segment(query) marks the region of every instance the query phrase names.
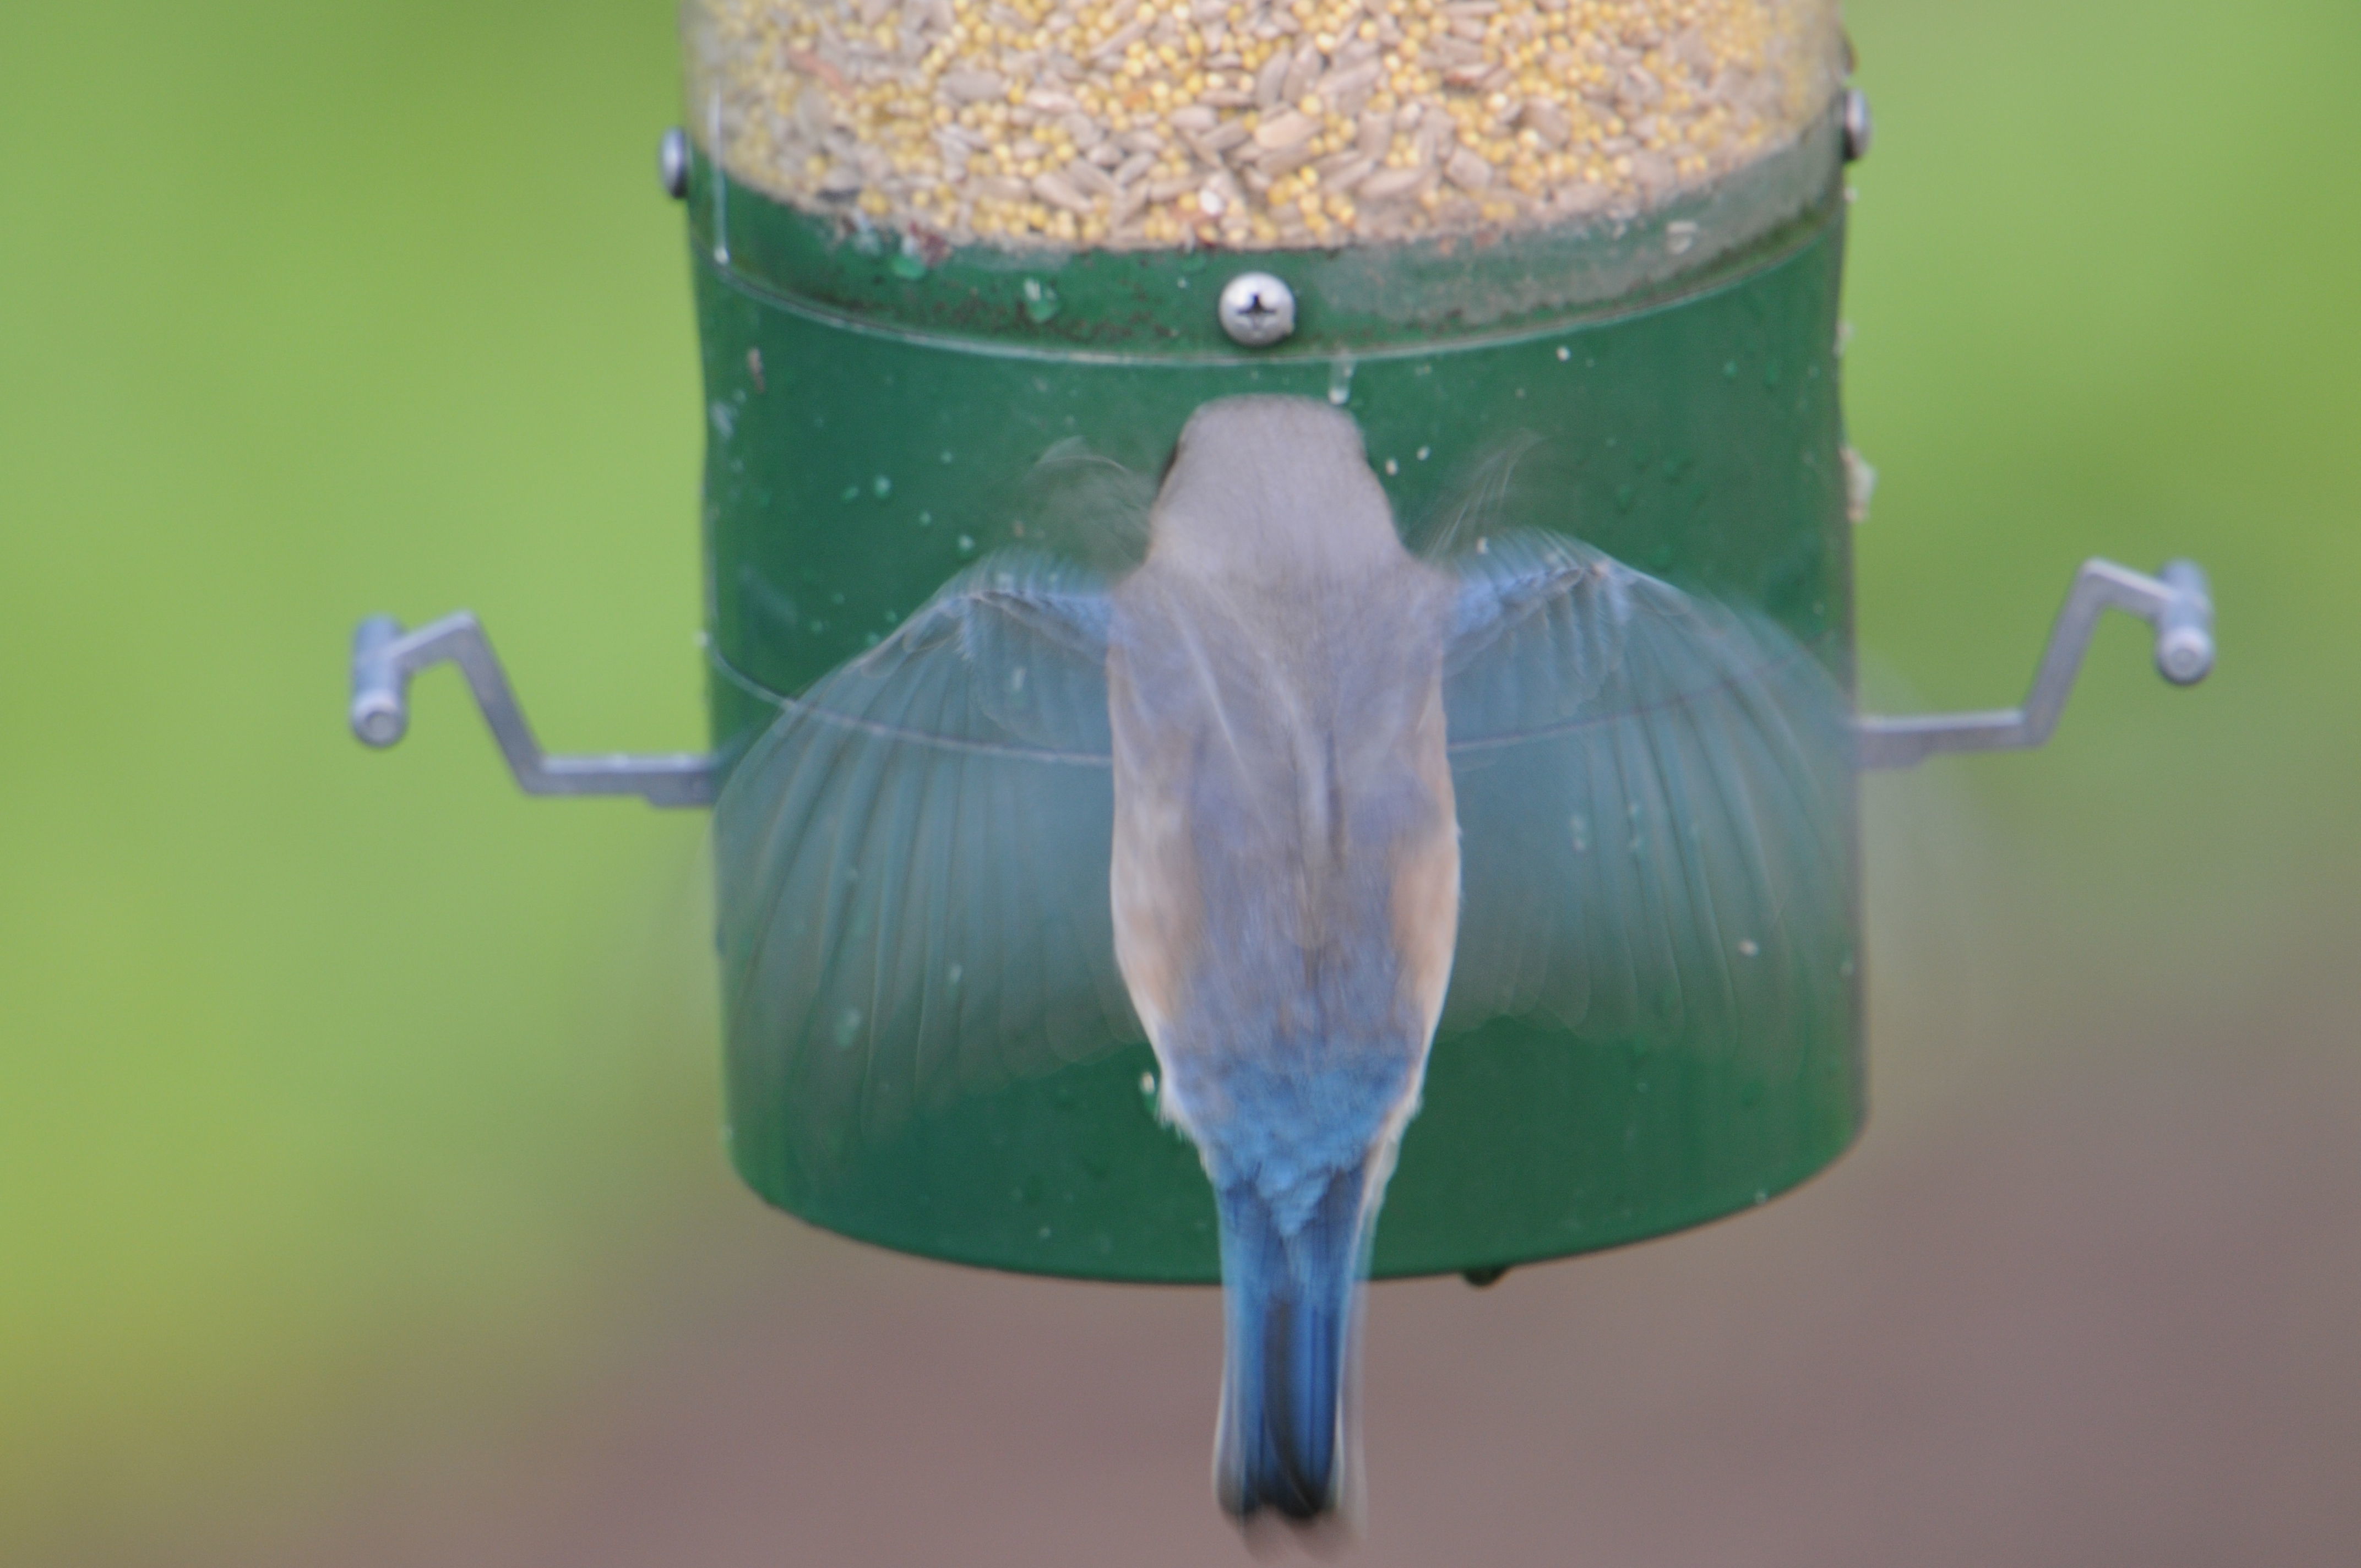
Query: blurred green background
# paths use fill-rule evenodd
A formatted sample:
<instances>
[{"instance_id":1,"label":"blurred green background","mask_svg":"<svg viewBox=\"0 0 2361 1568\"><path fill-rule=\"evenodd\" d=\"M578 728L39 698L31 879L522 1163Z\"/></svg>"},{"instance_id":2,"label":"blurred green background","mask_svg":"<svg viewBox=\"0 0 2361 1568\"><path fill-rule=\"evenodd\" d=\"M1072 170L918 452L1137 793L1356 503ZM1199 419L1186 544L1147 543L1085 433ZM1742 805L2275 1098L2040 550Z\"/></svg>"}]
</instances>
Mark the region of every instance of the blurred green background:
<instances>
[{"instance_id":1,"label":"blurred green background","mask_svg":"<svg viewBox=\"0 0 2361 1568\"><path fill-rule=\"evenodd\" d=\"M672 750L700 742L695 527L699 407L679 214L655 189L653 145L677 111L673 16L665 0L136 3L13 6L0 21L0 1563L608 1560L534 1523L566 1491L502 1485L568 1410L629 1424L616 1368L723 1320L760 1360L774 1298L806 1323L834 1288L959 1305L982 1286L807 1237L730 1188L719 1147L701 814L520 799L448 673L420 682L412 739L368 755L343 730L346 638L358 615L480 611L553 748ZM2047 1103L2127 1104L2164 1082L2182 1133L2244 1091L2255 1148L2274 1147L2280 1102L2328 1119L2320 1179L2361 1191L2361 323L2351 286L2361 239L2361 12L2345 0L1870 2L1848 7L1879 137L1856 179L1846 371L1852 436L1883 477L1859 549L1861 642L1889 706L2014 702L2076 563L2194 555L2213 572L2224 657L2212 682L2183 695L2155 679L2138 626L2109 625L2056 740L2043 754L1948 762L1871 788L1877 1123L1837 1178L1780 1204L1790 1254L1840 1232L1861 1183ZM2361 1300L2361 1229L2348 1202L2287 1240L2326 1300ZM822 1497L734 1535L664 1534L671 1562L790 1561ZM1141 1294L1027 1285L1011 1316L1176 1312ZM2361 1391L2361 1342L2323 1332L2285 1352L2314 1389ZM1176 1419L1192 1453L1212 1426L1211 1317L1196 1324ZM2287 1458L2357 1473L2361 1420L2338 1409ZM970 1561L1059 1560L1059 1540L985 1536ZM695 1486L648 1484L633 1517L719 1508ZM2361 1561L2361 1518L2329 1519L2318 1562ZM1154 1481L1209 1529L1197 1460ZM2213 1191L2198 1135L2154 1157ZM1999 1151L1960 1167L1961 1202L2007 1173ZM1543 1486L1491 1477L1492 1516ZM477 1523L386 1532L449 1507ZM441 1462L496 1477L438 1491Z\"/></svg>"}]
</instances>

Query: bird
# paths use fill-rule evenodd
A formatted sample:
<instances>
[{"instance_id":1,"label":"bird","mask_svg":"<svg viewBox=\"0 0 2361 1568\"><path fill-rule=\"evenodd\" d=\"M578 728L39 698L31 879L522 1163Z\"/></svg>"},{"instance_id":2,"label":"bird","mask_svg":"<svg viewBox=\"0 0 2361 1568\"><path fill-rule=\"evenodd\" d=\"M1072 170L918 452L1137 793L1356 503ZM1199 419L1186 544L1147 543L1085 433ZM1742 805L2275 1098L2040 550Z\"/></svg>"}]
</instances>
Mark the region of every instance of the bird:
<instances>
[{"instance_id":1,"label":"bird","mask_svg":"<svg viewBox=\"0 0 2361 1568\"><path fill-rule=\"evenodd\" d=\"M715 850L735 1102L778 1105L807 1135L795 1157L818 1165L948 1099L1050 1071L1144 1036L1156 1054L1159 1113L1194 1144L1214 1195L1225 1312L1213 1481L1218 1503L1246 1530L1356 1531L1363 1515L1356 1365L1365 1284L1384 1195L1438 1039L1503 1015L1538 1014L1593 1033L1675 1028L1759 1058L1847 1003L1850 750L1840 688L1814 657L1767 619L1685 593L1554 531L1502 531L1435 560L1407 548L1352 415L1315 399L1255 394L1203 403L1184 424L1149 511L1146 555L1117 574L1038 551L1005 551L954 578L892 636L794 697L735 766L717 805Z\"/></svg>"},{"instance_id":2,"label":"bird","mask_svg":"<svg viewBox=\"0 0 2361 1568\"><path fill-rule=\"evenodd\" d=\"M1309 400L1245 399L1209 405L1184 427L1151 517L1148 558L1113 589L1108 662L1115 808L1111 885L1115 949L1126 988L1163 1069L1163 1110L1197 1146L1216 1195L1227 1344L1214 1472L1221 1506L1244 1521L1265 1513L1308 1524L1348 1504L1355 1455L1347 1420L1357 1282L1380 1196L1418 1094L1455 949L1460 896L1459 847L1441 686L1454 579L1405 550L1351 419Z\"/></svg>"}]
</instances>

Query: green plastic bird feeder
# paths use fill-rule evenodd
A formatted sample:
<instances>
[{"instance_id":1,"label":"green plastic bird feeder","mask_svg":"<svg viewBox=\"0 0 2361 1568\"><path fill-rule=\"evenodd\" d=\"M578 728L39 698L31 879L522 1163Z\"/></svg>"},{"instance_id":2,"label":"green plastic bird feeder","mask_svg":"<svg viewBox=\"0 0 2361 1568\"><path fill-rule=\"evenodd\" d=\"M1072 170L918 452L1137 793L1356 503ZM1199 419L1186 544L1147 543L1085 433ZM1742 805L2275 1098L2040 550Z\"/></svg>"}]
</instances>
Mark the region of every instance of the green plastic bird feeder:
<instances>
[{"instance_id":1,"label":"green plastic bird feeder","mask_svg":"<svg viewBox=\"0 0 2361 1568\"><path fill-rule=\"evenodd\" d=\"M521 784L538 794L636 794L660 806L705 806L783 700L879 641L964 565L1016 542L1074 547L1087 503L1043 490L1044 459L1088 454L1101 474L1155 474L1192 410L1248 390L1322 397L1352 413L1404 528L1417 534L1479 505L1489 526L1565 526L1626 564L1775 620L1851 690L1850 521L1867 477L1845 445L1838 381L1846 163L1867 148L1868 121L1828 8L1806 0L1714 4L1389 3L1103 6L940 0L690 0L690 133L665 137L664 183L684 203L703 356L708 440L703 520L712 751L652 759L544 757L472 616L408 630L379 616L356 636L352 725L373 746L400 739L410 675L445 658L460 663ZM1438 1041L1376 1237L1377 1277L1498 1270L1658 1235L1763 1202L1834 1161L1864 1120L1857 897L1841 948L1819 956L1850 982L1836 1013L1770 1021L1768 1050L1679 1031L1598 1037L1513 1016ZM1213 1200L1195 1151L1155 1117L1153 1055L1143 1042L915 1112L885 1134L840 1137L823 1155L749 1061L730 1062L729 1144L740 1174L765 1199L818 1225L907 1253L1027 1272L1136 1281L1217 1280ZM2094 561L2080 576L2023 709L1855 723L1862 767L1905 766L1936 751L2038 745L2055 722L2098 611L2124 608L2156 625L2158 668L2183 685L2211 667L2211 610L2201 575L2182 563L2153 577Z\"/></svg>"}]
</instances>

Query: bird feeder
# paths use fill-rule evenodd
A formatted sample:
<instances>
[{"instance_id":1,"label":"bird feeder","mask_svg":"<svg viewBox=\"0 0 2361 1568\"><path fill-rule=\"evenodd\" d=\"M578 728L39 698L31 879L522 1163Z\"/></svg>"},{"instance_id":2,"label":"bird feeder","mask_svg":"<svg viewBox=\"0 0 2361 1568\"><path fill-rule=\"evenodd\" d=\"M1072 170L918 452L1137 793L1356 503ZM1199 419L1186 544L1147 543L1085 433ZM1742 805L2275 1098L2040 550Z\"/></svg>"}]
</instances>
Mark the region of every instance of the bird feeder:
<instances>
[{"instance_id":1,"label":"bird feeder","mask_svg":"<svg viewBox=\"0 0 2361 1568\"><path fill-rule=\"evenodd\" d=\"M1851 529L1867 477L1846 446L1839 395L1846 164L1867 150L1870 124L1830 4L1792 0L688 0L688 127L664 138L661 174L684 208L702 351L707 444L702 517L711 751L670 757L545 757L477 622L464 612L413 630L374 617L356 635L352 727L376 747L401 738L409 678L441 660L459 663L520 785L537 795L631 794L661 806L705 806L785 701L886 635L952 575L1003 546L1051 544L1086 502L1043 492L1044 459L1086 454L1101 475L1155 474L1192 410L1236 392L1299 393L1347 410L1405 528L1444 528L1475 504L1491 525L1568 531L1620 561L1773 621L1852 690ZM1819 1171L1850 1144L1865 1116L1856 867L1846 860L1845 921L1811 959L1843 979L1828 1003L1752 1020L1745 1045L1684 1025L1599 1034L1509 1015L1438 1040L1375 1241L1373 1275L1468 1274L1633 1242L1756 1205ZM1194 1151L1155 1116L1153 1055L1136 1039L982 1091L924 1101L890 1128L813 1128L745 1048L729 1061L729 1143L738 1170L762 1197L822 1227L908 1253L1027 1272L1148 1282L1217 1279L1213 1198ZM2202 576L2184 562L2152 576L2094 561L2077 576L2024 707L1991 713L1853 720L1859 767L1906 767L1937 751L2038 746L2057 720L2096 617L2112 607L2149 620L2163 675L2187 685L2211 667L2211 610Z\"/></svg>"}]
</instances>

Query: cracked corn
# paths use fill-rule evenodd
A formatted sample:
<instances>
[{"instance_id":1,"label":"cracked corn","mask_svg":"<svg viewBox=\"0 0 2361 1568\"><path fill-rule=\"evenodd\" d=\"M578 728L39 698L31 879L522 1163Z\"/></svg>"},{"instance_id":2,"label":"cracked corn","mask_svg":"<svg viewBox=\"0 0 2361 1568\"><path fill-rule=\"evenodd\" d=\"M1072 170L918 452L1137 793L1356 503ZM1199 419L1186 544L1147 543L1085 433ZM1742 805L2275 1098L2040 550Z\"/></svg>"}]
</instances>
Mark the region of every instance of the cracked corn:
<instances>
[{"instance_id":1,"label":"cracked corn","mask_svg":"<svg viewBox=\"0 0 2361 1568\"><path fill-rule=\"evenodd\" d=\"M1402 239L1640 214L1792 141L1837 90L1843 45L1832 0L688 0L693 121L735 180L809 211L860 218L923 241L1130 248L1211 243L1242 249Z\"/></svg>"}]
</instances>

